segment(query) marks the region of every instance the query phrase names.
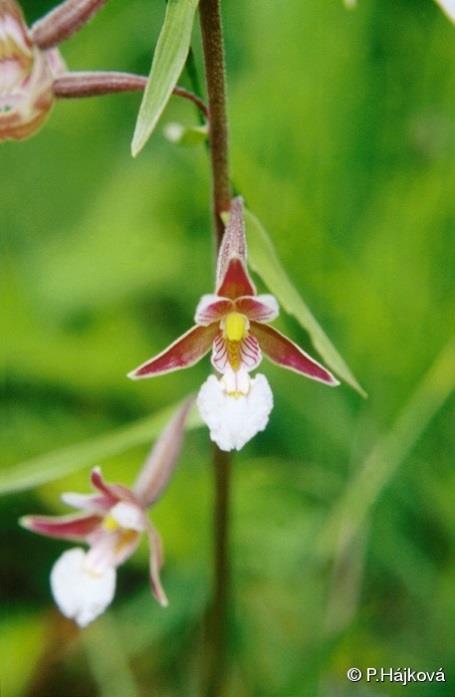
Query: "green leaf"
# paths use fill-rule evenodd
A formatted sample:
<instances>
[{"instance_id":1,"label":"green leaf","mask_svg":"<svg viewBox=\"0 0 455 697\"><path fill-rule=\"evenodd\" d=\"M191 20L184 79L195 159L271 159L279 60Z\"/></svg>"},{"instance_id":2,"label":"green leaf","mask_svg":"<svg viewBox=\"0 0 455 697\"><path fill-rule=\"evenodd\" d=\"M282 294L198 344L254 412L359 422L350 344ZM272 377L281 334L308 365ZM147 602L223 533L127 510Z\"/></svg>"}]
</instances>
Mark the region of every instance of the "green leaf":
<instances>
[{"instance_id":1,"label":"green leaf","mask_svg":"<svg viewBox=\"0 0 455 697\"><path fill-rule=\"evenodd\" d=\"M167 408L153 415L135 422L130 425L101 436L22 462L0 473L0 494L11 493L35 487L76 472L88 466L98 464L101 460L125 451L135 446L155 440L179 404ZM186 423L186 429L193 429L199 427L202 423L197 412L193 408Z\"/></svg>"},{"instance_id":2,"label":"green leaf","mask_svg":"<svg viewBox=\"0 0 455 697\"><path fill-rule=\"evenodd\" d=\"M132 143L132 152L133 158L140 152L151 135L170 97L185 64L189 51L194 17L198 4L198 0L168 0L166 8L165 18L155 50L150 75L144 93L139 112Z\"/></svg>"},{"instance_id":3,"label":"green leaf","mask_svg":"<svg viewBox=\"0 0 455 697\"><path fill-rule=\"evenodd\" d=\"M309 334L313 344L329 368L333 370L342 380L348 384L364 397L367 395L304 301L286 273L277 256L271 240L258 218L250 211L245 208L245 218L248 239L249 263L252 268L263 280L270 290L277 298L287 313L294 316L300 324Z\"/></svg>"},{"instance_id":4,"label":"green leaf","mask_svg":"<svg viewBox=\"0 0 455 697\"><path fill-rule=\"evenodd\" d=\"M382 492L411 451L431 421L455 390L455 339L451 338L441 351L430 368L420 381L388 432L379 439L359 469L355 472L337 503L333 507L320 532L317 550L324 555L330 555L351 542L361 529Z\"/></svg>"}]
</instances>

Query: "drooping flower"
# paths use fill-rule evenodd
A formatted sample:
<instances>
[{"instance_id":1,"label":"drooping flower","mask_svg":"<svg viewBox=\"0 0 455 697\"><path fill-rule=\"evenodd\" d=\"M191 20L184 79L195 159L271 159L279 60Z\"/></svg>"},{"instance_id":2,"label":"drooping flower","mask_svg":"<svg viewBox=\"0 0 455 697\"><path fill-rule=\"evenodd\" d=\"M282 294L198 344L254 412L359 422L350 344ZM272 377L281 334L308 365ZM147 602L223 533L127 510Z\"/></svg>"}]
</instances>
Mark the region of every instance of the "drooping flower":
<instances>
[{"instance_id":1,"label":"drooping flower","mask_svg":"<svg viewBox=\"0 0 455 697\"><path fill-rule=\"evenodd\" d=\"M153 377L194 365L212 349L212 366L221 376L220 380L211 375L201 388L197 402L202 418L209 427L211 437L222 450L239 449L258 432L265 428L274 402L269 384L262 374L251 380L250 374L261 362L263 352L273 363L331 386L340 384L333 375L288 338L267 324L278 316L279 306L273 295L258 295L247 270L247 253L242 198L232 200L229 219L218 256L215 293L202 296L195 313L195 325L160 354L150 359L129 374L132 379Z\"/></svg>"},{"instance_id":2,"label":"drooping flower","mask_svg":"<svg viewBox=\"0 0 455 697\"><path fill-rule=\"evenodd\" d=\"M27 27L20 6L13 0L0 0L0 142L9 139L20 140L26 138L36 132L47 117L54 103L53 84L54 78L66 68L57 48L43 50L35 44Z\"/></svg>"},{"instance_id":3,"label":"drooping flower","mask_svg":"<svg viewBox=\"0 0 455 697\"><path fill-rule=\"evenodd\" d=\"M25 516L20 520L21 526L44 536L85 543L90 547L87 552L81 547L71 548L63 553L53 566L50 579L52 593L61 612L82 627L87 625L106 609L113 599L115 591L117 567L125 562L135 551L143 534L148 537L150 552L150 577L151 589L159 604L166 607L168 602L160 580L160 571L163 561L161 540L158 532L147 516L147 509L153 505L162 494L174 469L181 446L185 421L192 402L192 398L185 402L171 420L148 457L135 483L131 489L119 484L109 484L103 479L100 468L94 468L91 473L91 482L97 493L92 494L64 493L61 499L71 507L79 509L79 513L62 516Z\"/></svg>"}]
</instances>

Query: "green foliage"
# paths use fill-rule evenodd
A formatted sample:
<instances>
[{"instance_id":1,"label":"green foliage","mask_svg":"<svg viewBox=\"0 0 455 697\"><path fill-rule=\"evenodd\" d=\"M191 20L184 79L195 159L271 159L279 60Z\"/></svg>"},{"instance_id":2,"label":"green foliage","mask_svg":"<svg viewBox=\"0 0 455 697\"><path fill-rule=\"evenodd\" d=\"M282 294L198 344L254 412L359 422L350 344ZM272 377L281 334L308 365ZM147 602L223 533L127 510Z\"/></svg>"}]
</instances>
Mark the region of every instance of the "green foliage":
<instances>
[{"instance_id":1,"label":"green foliage","mask_svg":"<svg viewBox=\"0 0 455 697\"><path fill-rule=\"evenodd\" d=\"M168 0L165 17L155 51L149 78L144 93L132 142L132 156L138 155L151 135L168 101L184 67L190 46L194 16L199 0Z\"/></svg>"},{"instance_id":2,"label":"green foliage","mask_svg":"<svg viewBox=\"0 0 455 697\"><path fill-rule=\"evenodd\" d=\"M243 697L350 697L355 693L404 697L400 684L349 685L344 672L351 666L411 666L425 671L445 667L448 682L406 686L408 697L452 697L455 568L451 543L455 523L450 341L453 300L453 244L455 133L452 115L455 92L454 28L430 0L363 0L349 14L339 2L315 0L278 2L224 0L223 7L227 44L233 180L269 233L284 269L369 392L368 401L341 387L331 391L264 362L260 367L272 385L275 403L269 427L234 460L231 545L233 558L230 651L233 668L228 694ZM139 104L138 94L57 103L44 130L28 142L1 146L1 229L5 239L1 283L3 332L0 350L7 374L1 417L2 482L22 474L18 464L40 458L38 470L53 461L48 454L68 449L80 466L81 443L109 480L131 483L147 451L155 416L199 387L209 371L209 359L189 371L135 384L125 378L128 371L161 349L186 328L201 294L213 290L207 162L204 148L175 148L158 133L138 160L129 160L129 140ZM149 595L145 546L119 571L117 596L110 613L81 636L53 610L48 578L51 565L66 545L30 535L15 523L21 514L59 512L58 494L65 490L87 491L87 471L66 470L65 477L2 499L3 558L8 560L0 634L5 646L4 697L94 697L119 687L142 696L201 697L202 625L210 591L212 473L207 433L200 428L187 435L180 465L153 518L163 537L166 559L162 577L171 605L162 611ZM123 69L144 73L150 68L150 39L161 31L163 3L109 3L89 27L62 47L72 69ZM196 118L183 100L170 99L165 119L195 126ZM297 340L305 338L299 322L282 314L288 333ZM105 434L114 434L108 450L95 452ZM28 1L25 8L37 16L37 3Z\"/></svg>"},{"instance_id":3,"label":"green foliage","mask_svg":"<svg viewBox=\"0 0 455 697\"><path fill-rule=\"evenodd\" d=\"M90 438L88 441L46 454L18 464L0 473L0 494L12 493L41 485L54 480L59 479L89 466L95 466L101 461L139 445L154 442L178 406L173 405L133 424L95 438ZM188 418L186 426L189 429L201 425L200 416L193 410L192 415Z\"/></svg>"}]
</instances>

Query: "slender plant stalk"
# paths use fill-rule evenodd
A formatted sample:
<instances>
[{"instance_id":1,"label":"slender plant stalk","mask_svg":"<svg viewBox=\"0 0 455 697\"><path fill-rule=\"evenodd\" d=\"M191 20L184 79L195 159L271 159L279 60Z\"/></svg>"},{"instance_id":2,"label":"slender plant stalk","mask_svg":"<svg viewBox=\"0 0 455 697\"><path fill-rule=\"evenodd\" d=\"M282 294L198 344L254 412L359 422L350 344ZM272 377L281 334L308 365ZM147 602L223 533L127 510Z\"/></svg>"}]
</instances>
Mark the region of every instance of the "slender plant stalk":
<instances>
[{"instance_id":1,"label":"slender plant stalk","mask_svg":"<svg viewBox=\"0 0 455 697\"><path fill-rule=\"evenodd\" d=\"M229 551L229 519L231 468L231 458L229 453L224 452L214 445L213 458L215 491L213 517L214 530L213 541L214 546L213 555L214 566L213 575L213 596L207 624L207 670L206 674L207 684L206 692L208 697L223 697L225 693L225 688L227 668L227 634L230 572Z\"/></svg>"},{"instance_id":2,"label":"slender plant stalk","mask_svg":"<svg viewBox=\"0 0 455 697\"><path fill-rule=\"evenodd\" d=\"M228 131L226 107L226 86L223 37L220 7L220 0L201 0L199 8L208 100L209 124L209 135L212 181L212 202L216 248L219 249L224 232L224 225L220 213L229 210L231 195L228 162ZM215 486L214 509L214 566L213 599L208 620L207 633L208 644L207 659L207 697L221 697L225 694L226 672L226 655L230 565L229 560L229 525L230 469L231 459L229 454L220 450L215 445L213 459Z\"/></svg>"},{"instance_id":3,"label":"slender plant stalk","mask_svg":"<svg viewBox=\"0 0 455 697\"><path fill-rule=\"evenodd\" d=\"M220 244L224 233L224 225L221 219L220 214L229 210L231 197L228 162L228 131L226 107L226 87L223 36L220 9L220 0L200 0L200 21L204 55L209 115L209 137L212 172L213 202L217 248Z\"/></svg>"}]
</instances>

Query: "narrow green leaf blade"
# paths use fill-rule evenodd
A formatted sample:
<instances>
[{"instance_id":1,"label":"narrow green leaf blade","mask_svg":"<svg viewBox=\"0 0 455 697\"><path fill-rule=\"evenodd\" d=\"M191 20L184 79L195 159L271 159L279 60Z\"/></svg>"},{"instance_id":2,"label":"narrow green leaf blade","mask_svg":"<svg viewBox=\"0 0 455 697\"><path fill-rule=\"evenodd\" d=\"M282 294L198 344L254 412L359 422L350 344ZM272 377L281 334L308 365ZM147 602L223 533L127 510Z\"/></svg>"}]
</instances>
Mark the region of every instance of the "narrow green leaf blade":
<instances>
[{"instance_id":1,"label":"narrow green leaf blade","mask_svg":"<svg viewBox=\"0 0 455 697\"><path fill-rule=\"evenodd\" d=\"M179 405L176 404L130 425L78 444L36 457L18 464L0 473L0 495L16 492L38 486L81 470L88 466L95 465L105 458L124 452L131 448L144 443L150 443L156 439L168 420ZM186 424L186 429L193 429L201 425L201 420L197 412L193 407Z\"/></svg>"},{"instance_id":2,"label":"narrow green leaf blade","mask_svg":"<svg viewBox=\"0 0 455 697\"><path fill-rule=\"evenodd\" d=\"M330 369L334 371L340 378L365 398L367 395L312 313L287 275L277 256L271 240L262 224L255 215L246 209L245 214L245 219L247 230L249 257L249 263L253 270L260 276L288 314L293 315L304 329L308 332L314 346Z\"/></svg>"},{"instance_id":3,"label":"narrow green leaf blade","mask_svg":"<svg viewBox=\"0 0 455 697\"><path fill-rule=\"evenodd\" d=\"M330 555L349 544L362 529L382 492L395 475L397 470L406 459L431 421L451 396L455 388L455 338L452 337L442 349L432 365L417 384L415 389L390 428L376 443L360 467L353 475L340 499L334 505L319 534L318 551L321 555Z\"/></svg>"},{"instance_id":4,"label":"narrow green leaf blade","mask_svg":"<svg viewBox=\"0 0 455 697\"><path fill-rule=\"evenodd\" d=\"M156 47L149 77L144 93L139 112L132 143L132 152L133 158L140 152L151 135L169 99L183 69L189 51L194 17L198 4L198 0L168 0L166 8L165 18Z\"/></svg>"}]
</instances>

